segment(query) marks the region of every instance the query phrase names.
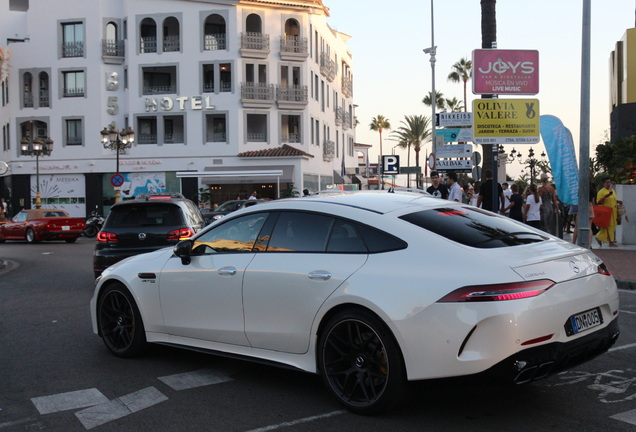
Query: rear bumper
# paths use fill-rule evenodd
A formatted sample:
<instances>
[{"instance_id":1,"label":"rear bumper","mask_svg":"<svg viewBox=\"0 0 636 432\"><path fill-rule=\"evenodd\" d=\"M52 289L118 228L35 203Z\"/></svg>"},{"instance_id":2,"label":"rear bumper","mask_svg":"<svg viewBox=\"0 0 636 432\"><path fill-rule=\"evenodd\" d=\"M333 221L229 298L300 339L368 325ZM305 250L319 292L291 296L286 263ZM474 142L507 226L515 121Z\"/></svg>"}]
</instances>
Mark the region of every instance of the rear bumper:
<instances>
[{"instance_id":1,"label":"rear bumper","mask_svg":"<svg viewBox=\"0 0 636 432\"><path fill-rule=\"evenodd\" d=\"M611 322L604 328L572 341L563 343L553 343L521 351L511 356L484 372L487 375L494 375L517 384L521 384L540 379L588 361L605 352L614 344L620 333L617 317Z\"/></svg>"}]
</instances>

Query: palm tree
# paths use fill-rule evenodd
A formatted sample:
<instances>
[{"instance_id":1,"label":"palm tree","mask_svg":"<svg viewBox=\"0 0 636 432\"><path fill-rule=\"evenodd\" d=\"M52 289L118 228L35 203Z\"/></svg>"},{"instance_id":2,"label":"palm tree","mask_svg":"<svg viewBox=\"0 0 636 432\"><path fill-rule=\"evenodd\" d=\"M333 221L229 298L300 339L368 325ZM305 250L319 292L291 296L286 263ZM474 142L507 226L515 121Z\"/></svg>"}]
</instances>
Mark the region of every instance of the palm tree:
<instances>
[{"instance_id":1,"label":"palm tree","mask_svg":"<svg viewBox=\"0 0 636 432\"><path fill-rule=\"evenodd\" d=\"M420 167L419 156L423 144L431 140L430 118L423 115L412 115L410 116L405 116L404 120L401 121L401 126L395 131L395 135L400 146L406 146L410 149L412 147L415 153L416 160L415 161L416 166ZM420 173L417 177L417 187L420 188L422 184L422 174Z\"/></svg>"},{"instance_id":2,"label":"palm tree","mask_svg":"<svg viewBox=\"0 0 636 432\"><path fill-rule=\"evenodd\" d=\"M463 82L464 106L464 111L466 111L467 105L467 81L471 78L472 74L472 61L465 58L462 58L452 66L452 71L448 76L448 80L456 83Z\"/></svg>"},{"instance_id":3,"label":"palm tree","mask_svg":"<svg viewBox=\"0 0 636 432\"><path fill-rule=\"evenodd\" d=\"M435 92L436 98L436 108L440 109L441 110L445 108L445 100L442 93L438 91ZM430 106L432 105L432 92L429 92L429 93L422 101L425 105Z\"/></svg>"},{"instance_id":4,"label":"palm tree","mask_svg":"<svg viewBox=\"0 0 636 432\"><path fill-rule=\"evenodd\" d=\"M379 133L380 141L380 164L382 160L382 134L383 130L387 130L391 129L390 121L382 115L378 115L373 118L369 126L371 131L376 131ZM380 177L381 187L384 190L384 183L381 175Z\"/></svg>"},{"instance_id":5,"label":"palm tree","mask_svg":"<svg viewBox=\"0 0 636 432\"><path fill-rule=\"evenodd\" d=\"M452 112L456 112L465 111L465 109L461 102L455 97L451 98L453 99L445 99L445 102L448 109Z\"/></svg>"}]
</instances>

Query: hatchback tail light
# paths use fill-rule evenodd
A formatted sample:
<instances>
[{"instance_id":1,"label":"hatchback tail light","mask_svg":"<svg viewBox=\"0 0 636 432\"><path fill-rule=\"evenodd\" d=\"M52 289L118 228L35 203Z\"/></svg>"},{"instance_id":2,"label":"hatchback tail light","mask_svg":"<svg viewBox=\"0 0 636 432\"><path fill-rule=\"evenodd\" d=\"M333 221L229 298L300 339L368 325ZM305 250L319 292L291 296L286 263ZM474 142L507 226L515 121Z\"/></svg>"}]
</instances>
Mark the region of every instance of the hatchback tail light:
<instances>
[{"instance_id":1,"label":"hatchback tail light","mask_svg":"<svg viewBox=\"0 0 636 432\"><path fill-rule=\"evenodd\" d=\"M183 228L181 229L173 230L167 233L167 239L170 240L185 240L190 238L191 237L195 234L193 230L189 228Z\"/></svg>"},{"instance_id":2,"label":"hatchback tail light","mask_svg":"<svg viewBox=\"0 0 636 432\"><path fill-rule=\"evenodd\" d=\"M101 231L97 233L97 241L100 242L116 242L118 241L117 234L113 233Z\"/></svg>"},{"instance_id":3,"label":"hatchback tail light","mask_svg":"<svg viewBox=\"0 0 636 432\"><path fill-rule=\"evenodd\" d=\"M437 302L474 302L514 300L538 296L552 287L556 283L547 279L522 282L517 282L501 284L468 286L460 288L443 297Z\"/></svg>"}]
</instances>

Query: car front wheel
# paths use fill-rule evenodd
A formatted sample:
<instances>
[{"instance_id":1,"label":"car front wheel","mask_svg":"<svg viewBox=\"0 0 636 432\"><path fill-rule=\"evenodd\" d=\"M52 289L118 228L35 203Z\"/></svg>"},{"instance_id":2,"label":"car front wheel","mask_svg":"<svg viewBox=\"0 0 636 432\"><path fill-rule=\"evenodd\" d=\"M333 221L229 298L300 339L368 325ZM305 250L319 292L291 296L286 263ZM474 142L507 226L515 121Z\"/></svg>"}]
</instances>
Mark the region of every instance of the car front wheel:
<instances>
[{"instance_id":1,"label":"car front wheel","mask_svg":"<svg viewBox=\"0 0 636 432\"><path fill-rule=\"evenodd\" d=\"M114 283L106 288L100 296L97 306L97 317L100 335L110 352L119 357L132 357L142 353L146 346L145 332L140 313L129 291L121 283Z\"/></svg>"},{"instance_id":2,"label":"car front wheel","mask_svg":"<svg viewBox=\"0 0 636 432\"><path fill-rule=\"evenodd\" d=\"M35 243L37 242L36 237L36 235L33 229L28 227L25 233L25 238L28 244L29 243Z\"/></svg>"},{"instance_id":3,"label":"car front wheel","mask_svg":"<svg viewBox=\"0 0 636 432\"><path fill-rule=\"evenodd\" d=\"M324 381L330 390L345 407L351 411L365 415L378 413L397 405L406 396L407 384L405 366L400 350L393 336L384 323L371 312L361 311L344 311L331 318L320 335L318 351L318 364Z\"/></svg>"}]
</instances>

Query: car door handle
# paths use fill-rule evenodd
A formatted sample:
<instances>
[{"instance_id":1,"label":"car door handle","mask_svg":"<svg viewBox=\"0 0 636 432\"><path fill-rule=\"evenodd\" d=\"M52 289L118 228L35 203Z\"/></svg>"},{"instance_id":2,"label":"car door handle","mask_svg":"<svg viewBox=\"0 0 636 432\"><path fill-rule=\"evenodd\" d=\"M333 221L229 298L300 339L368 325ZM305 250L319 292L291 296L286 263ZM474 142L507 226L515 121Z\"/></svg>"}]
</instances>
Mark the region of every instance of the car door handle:
<instances>
[{"instance_id":1,"label":"car door handle","mask_svg":"<svg viewBox=\"0 0 636 432\"><path fill-rule=\"evenodd\" d=\"M237 273L237 269L232 267L223 267L218 270L219 275L224 276L233 276Z\"/></svg>"},{"instance_id":2,"label":"car door handle","mask_svg":"<svg viewBox=\"0 0 636 432\"><path fill-rule=\"evenodd\" d=\"M314 271L309 273L308 277L310 278L308 279L321 280L326 280L330 279L333 275L329 272L325 271Z\"/></svg>"}]
</instances>

